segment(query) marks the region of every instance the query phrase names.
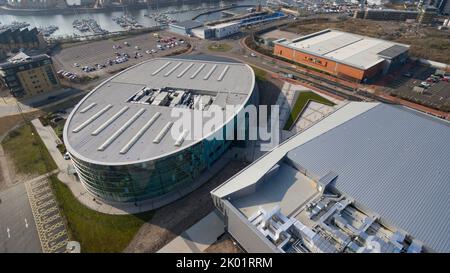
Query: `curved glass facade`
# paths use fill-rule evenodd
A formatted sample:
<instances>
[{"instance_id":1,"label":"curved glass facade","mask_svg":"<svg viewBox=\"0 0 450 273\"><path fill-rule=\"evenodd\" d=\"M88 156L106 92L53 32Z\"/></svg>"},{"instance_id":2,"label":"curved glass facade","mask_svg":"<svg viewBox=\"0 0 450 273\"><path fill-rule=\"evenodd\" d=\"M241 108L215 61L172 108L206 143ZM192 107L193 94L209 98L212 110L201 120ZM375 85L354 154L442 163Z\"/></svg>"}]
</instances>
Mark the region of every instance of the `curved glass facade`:
<instances>
[{"instance_id":1,"label":"curved glass facade","mask_svg":"<svg viewBox=\"0 0 450 273\"><path fill-rule=\"evenodd\" d=\"M183 187L194 181L202 172L216 161L227 149L231 145L231 141L219 140L204 140L175 154L152 161L130 165L110 166L94 164L82 161L72 155L72 160L76 169L80 179L89 191L102 199L119 202L134 202L157 197L168 193L177 188Z\"/></svg>"},{"instance_id":2,"label":"curved glass facade","mask_svg":"<svg viewBox=\"0 0 450 273\"><path fill-rule=\"evenodd\" d=\"M206 138L191 146L183 147L178 151L166 156L142 162L119 165L102 164L88 158L83 159L70 145L68 140L66 144L76 171L81 182L90 193L106 201L119 202L138 202L156 198L174 193L180 194L179 190L187 188L196 182L201 174L215 163L229 148L233 144L234 140L226 140L226 135L237 135L238 130L248 130L248 122L244 120L242 128L238 126L238 120L237 115L215 133L223 136L219 139L215 138ZM245 105L252 104L257 96L257 86L253 86ZM228 130L228 125L234 125L232 130ZM66 127L65 132L70 129Z\"/></svg>"}]
</instances>

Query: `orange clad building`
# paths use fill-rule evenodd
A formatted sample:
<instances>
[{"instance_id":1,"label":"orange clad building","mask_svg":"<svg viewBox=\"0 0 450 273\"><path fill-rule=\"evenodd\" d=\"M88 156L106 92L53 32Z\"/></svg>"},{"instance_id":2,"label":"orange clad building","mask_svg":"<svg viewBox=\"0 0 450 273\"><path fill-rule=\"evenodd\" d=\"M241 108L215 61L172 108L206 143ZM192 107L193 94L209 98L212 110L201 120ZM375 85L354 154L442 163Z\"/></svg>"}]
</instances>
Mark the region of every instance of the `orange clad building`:
<instances>
[{"instance_id":1,"label":"orange clad building","mask_svg":"<svg viewBox=\"0 0 450 273\"><path fill-rule=\"evenodd\" d=\"M274 41L274 54L283 58L311 67L336 76L347 79L357 81L365 81L381 74L385 74L406 62L408 58L409 46L402 44L339 31L330 29L325 30L291 40L285 39L281 39Z\"/></svg>"}]
</instances>

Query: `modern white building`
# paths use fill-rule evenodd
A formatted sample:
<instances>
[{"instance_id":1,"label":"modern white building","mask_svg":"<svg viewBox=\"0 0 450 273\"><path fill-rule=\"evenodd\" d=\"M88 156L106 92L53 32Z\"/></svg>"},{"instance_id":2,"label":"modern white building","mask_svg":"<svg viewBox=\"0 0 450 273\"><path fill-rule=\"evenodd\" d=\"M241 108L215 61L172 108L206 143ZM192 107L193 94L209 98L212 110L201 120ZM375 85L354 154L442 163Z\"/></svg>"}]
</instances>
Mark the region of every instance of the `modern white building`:
<instances>
[{"instance_id":1,"label":"modern white building","mask_svg":"<svg viewBox=\"0 0 450 273\"><path fill-rule=\"evenodd\" d=\"M215 38L220 39L224 38L231 35L238 33L240 30L240 22L238 21L230 21L232 22L228 22L219 24L212 26L209 27L214 30L215 36Z\"/></svg>"},{"instance_id":2,"label":"modern white building","mask_svg":"<svg viewBox=\"0 0 450 273\"><path fill-rule=\"evenodd\" d=\"M248 65L226 59L196 58L156 58L140 63L117 74L100 84L78 103L67 120L63 135L65 144L82 185L92 194L103 200L113 202L136 202L146 200L173 200L174 196L178 198L189 191L199 177L211 168L234 143L228 136L237 132L227 129L227 125L236 123L236 115L224 117L222 127L205 127L199 136L191 132L202 125L195 124L195 128L185 128L180 132L171 130L176 124L179 117L174 116L174 110L181 109L192 115L210 115L202 120L205 124L213 117L210 112L214 105L224 109L228 105L233 105L242 110L244 106L251 103L257 94L254 73Z\"/></svg>"},{"instance_id":3,"label":"modern white building","mask_svg":"<svg viewBox=\"0 0 450 273\"><path fill-rule=\"evenodd\" d=\"M450 169L447 164L450 160L450 122L401 106L376 103L350 102L319 122L285 141L211 192L215 205L223 215L226 231L248 252L279 252L283 253L322 252L406 252L410 253L425 252L449 252L450 202Z\"/></svg>"}]
</instances>

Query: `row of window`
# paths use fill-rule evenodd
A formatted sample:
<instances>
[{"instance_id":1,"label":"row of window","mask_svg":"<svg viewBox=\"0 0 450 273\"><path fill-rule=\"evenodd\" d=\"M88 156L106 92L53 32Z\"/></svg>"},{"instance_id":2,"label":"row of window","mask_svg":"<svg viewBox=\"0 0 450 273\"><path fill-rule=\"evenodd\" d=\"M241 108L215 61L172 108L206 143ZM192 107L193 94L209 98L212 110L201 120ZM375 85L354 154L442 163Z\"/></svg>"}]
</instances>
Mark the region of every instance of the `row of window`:
<instances>
[{"instance_id":1,"label":"row of window","mask_svg":"<svg viewBox=\"0 0 450 273\"><path fill-rule=\"evenodd\" d=\"M160 196L193 183L198 176L215 161L219 158L222 153L228 148L231 142L219 141L214 140L208 141L205 140L174 155L153 161L131 165L117 166L112 166L98 165L82 161L72 156L73 161L78 174L81 180L91 192L100 197L107 200L123 202L130 202L143 200Z\"/></svg>"}]
</instances>

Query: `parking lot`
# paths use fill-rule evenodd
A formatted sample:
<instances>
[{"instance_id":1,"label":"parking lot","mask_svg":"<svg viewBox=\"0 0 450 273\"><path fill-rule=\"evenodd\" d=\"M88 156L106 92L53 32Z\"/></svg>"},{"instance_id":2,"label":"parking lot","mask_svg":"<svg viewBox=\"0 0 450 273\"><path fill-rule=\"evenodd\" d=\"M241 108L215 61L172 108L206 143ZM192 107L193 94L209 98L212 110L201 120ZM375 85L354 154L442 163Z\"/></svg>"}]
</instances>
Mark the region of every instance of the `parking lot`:
<instances>
[{"instance_id":1,"label":"parking lot","mask_svg":"<svg viewBox=\"0 0 450 273\"><path fill-rule=\"evenodd\" d=\"M436 69L431 67L419 65L411 68L395 78L386 85L386 89L393 95L443 111L450 111L450 83L444 79L436 77L437 80L433 81L431 77L436 71ZM423 90L417 87L422 87L424 92L418 92L417 90ZM416 91L413 90L416 87Z\"/></svg>"},{"instance_id":2,"label":"parking lot","mask_svg":"<svg viewBox=\"0 0 450 273\"><path fill-rule=\"evenodd\" d=\"M67 72L75 73L79 78L84 76L95 77L101 77L107 75L112 74L130 66L151 58L165 56L180 50L186 49L187 43L183 41L185 37L162 31L157 33L158 37L153 33L149 33L127 38L117 40L111 39L74 46L66 48L55 54L54 58L57 71L63 70ZM160 49L159 45L165 49Z\"/></svg>"}]
</instances>

